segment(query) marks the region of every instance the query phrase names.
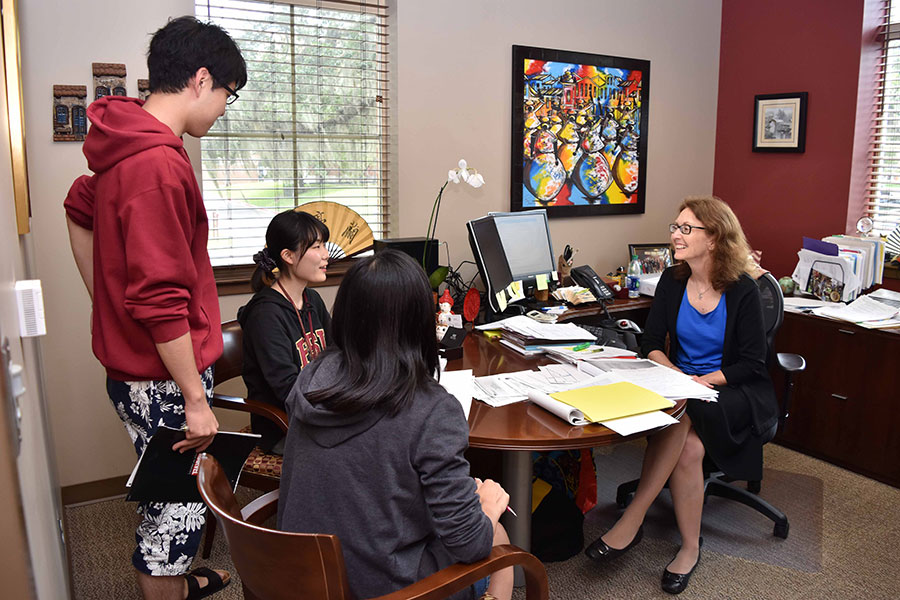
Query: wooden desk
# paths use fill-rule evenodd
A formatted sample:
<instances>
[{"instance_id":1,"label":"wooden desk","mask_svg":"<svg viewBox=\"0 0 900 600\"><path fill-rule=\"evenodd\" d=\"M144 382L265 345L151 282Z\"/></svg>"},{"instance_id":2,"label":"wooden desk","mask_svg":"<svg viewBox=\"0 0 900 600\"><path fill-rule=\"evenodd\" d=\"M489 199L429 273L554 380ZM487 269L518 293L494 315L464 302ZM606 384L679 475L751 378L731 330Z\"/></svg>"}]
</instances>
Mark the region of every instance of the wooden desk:
<instances>
[{"instance_id":1,"label":"wooden desk","mask_svg":"<svg viewBox=\"0 0 900 600\"><path fill-rule=\"evenodd\" d=\"M805 314L786 312L783 324L776 337L775 351L799 353L807 360L807 369L794 377L795 384L790 415L775 441L783 445L900 488L900 428L897 411L897 391L900 387L900 371L894 364L900 348L900 329L869 330L856 325ZM781 373L773 370L774 379L781 379Z\"/></svg>"},{"instance_id":2,"label":"wooden desk","mask_svg":"<svg viewBox=\"0 0 900 600\"><path fill-rule=\"evenodd\" d=\"M510 505L518 515L518 519L506 514L504 522L512 543L526 550L530 548L531 533L532 467L531 451L540 451L587 448L615 444L645 436L647 432L624 437L599 424L573 426L540 407L527 401L496 408L474 401L469 414L470 447L503 451L503 485L510 495ZM539 365L551 363L550 359L525 357L474 330L467 337L463 345L463 357L448 363L447 370L472 369L475 376L480 376L534 369ZM679 419L685 409L685 401L681 400L666 412Z\"/></svg>"}]
</instances>

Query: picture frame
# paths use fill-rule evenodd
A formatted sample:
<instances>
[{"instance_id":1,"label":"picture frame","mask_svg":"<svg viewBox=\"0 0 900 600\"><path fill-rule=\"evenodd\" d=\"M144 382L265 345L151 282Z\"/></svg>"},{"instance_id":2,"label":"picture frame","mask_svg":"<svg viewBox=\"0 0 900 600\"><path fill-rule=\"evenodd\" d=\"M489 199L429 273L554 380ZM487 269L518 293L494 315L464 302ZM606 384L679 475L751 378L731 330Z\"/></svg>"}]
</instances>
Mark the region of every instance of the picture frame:
<instances>
[{"instance_id":1,"label":"picture frame","mask_svg":"<svg viewBox=\"0 0 900 600\"><path fill-rule=\"evenodd\" d=\"M10 151L10 160L17 228L17 233L21 236L30 232L31 206L25 150L24 106L21 82L17 0L8 0L3 3L2 18L2 51L5 68L5 88L7 100L7 116Z\"/></svg>"},{"instance_id":2,"label":"picture frame","mask_svg":"<svg viewBox=\"0 0 900 600\"><path fill-rule=\"evenodd\" d=\"M674 265L673 251L670 243L660 243L656 244L628 244L629 256L629 263L632 256L637 255L639 261L641 265L641 270L642 274L651 274L660 273L669 267Z\"/></svg>"},{"instance_id":3,"label":"picture frame","mask_svg":"<svg viewBox=\"0 0 900 600\"><path fill-rule=\"evenodd\" d=\"M645 213L649 103L650 62L645 60L514 45L512 51L511 211L545 208L550 218Z\"/></svg>"},{"instance_id":4,"label":"picture frame","mask_svg":"<svg viewBox=\"0 0 900 600\"><path fill-rule=\"evenodd\" d=\"M754 103L754 117L753 142L752 151L757 152L782 152L801 153L805 152L806 121L808 98L808 92L755 95Z\"/></svg>"}]
</instances>

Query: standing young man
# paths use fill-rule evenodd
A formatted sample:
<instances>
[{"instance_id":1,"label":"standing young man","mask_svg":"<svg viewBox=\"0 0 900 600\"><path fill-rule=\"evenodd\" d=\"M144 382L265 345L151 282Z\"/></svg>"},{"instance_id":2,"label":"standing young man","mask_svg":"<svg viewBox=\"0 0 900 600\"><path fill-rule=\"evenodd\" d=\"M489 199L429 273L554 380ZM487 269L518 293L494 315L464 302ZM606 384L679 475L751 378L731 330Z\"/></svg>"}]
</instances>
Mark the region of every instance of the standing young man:
<instances>
[{"instance_id":1,"label":"standing young man","mask_svg":"<svg viewBox=\"0 0 900 600\"><path fill-rule=\"evenodd\" d=\"M212 392L212 366L223 350L217 291L207 251L208 223L202 196L181 138L184 133L202 138L247 81L246 67L238 47L223 29L186 16L174 19L152 36L148 57L150 96L145 103L132 98L109 96L92 103L87 112L92 124L83 149L93 176L82 176L73 183L65 202L70 239L76 262L93 301L92 348L107 371L107 391L139 455L160 425L186 429L186 439L174 446L177 450L194 452L207 448L219 426L209 404ZM144 599L193 599L207 596L228 584L228 573L202 569L187 573L199 545L206 513L203 503L151 503L139 504L143 520L136 532L137 547L132 558Z\"/></svg>"}]
</instances>

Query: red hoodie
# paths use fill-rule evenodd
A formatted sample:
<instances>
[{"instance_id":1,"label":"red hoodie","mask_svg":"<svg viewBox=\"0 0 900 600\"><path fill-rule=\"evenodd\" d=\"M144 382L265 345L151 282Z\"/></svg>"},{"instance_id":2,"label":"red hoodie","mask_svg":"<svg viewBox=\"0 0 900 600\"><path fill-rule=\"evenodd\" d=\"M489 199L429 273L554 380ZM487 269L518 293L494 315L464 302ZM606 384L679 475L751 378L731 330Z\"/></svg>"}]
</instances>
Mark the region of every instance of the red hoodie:
<instances>
[{"instance_id":1,"label":"red hoodie","mask_svg":"<svg viewBox=\"0 0 900 600\"><path fill-rule=\"evenodd\" d=\"M93 281L92 349L112 379L123 381L172 379L154 346L190 332L198 372L204 370L220 356L223 347L217 291L207 250L208 228L207 215L191 164L181 141L167 126L142 109L142 100L109 95L91 104L86 112L92 123L83 148L94 177L82 176L73 183L64 204L68 217L80 226L93 231Z\"/></svg>"}]
</instances>

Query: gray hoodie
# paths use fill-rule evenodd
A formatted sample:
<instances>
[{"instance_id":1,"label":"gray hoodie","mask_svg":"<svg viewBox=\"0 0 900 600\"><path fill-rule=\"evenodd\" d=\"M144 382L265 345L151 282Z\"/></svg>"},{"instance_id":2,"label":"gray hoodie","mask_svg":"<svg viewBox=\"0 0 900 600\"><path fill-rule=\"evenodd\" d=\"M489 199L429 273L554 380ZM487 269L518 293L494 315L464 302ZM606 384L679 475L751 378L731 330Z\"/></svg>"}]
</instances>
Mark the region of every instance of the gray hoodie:
<instances>
[{"instance_id":1,"label":"gray hoodie","mask_svg":"<svg viewBox=\"0 0 900 600\"><path fill-rule=\"evenodd\" d=\"M352 593L358 598L367 598L393 592L455 562L473 562L487 556L492 546L493 532L490 519L482 512L464 453L468 445L468 426L459 402L433 381L419 391L410 406L394 417L377 410L342 415L310 404L304 395L309 391L326 388L341 376L339 354L329 353L302 371L286 401L290 423L285 450L277 526L285 531L336 534L341 541ZM456 597L472 597L471 590Z\"/></svg>"}]
</instances>

